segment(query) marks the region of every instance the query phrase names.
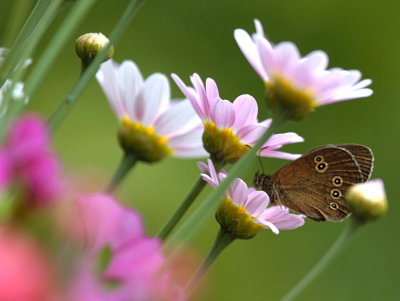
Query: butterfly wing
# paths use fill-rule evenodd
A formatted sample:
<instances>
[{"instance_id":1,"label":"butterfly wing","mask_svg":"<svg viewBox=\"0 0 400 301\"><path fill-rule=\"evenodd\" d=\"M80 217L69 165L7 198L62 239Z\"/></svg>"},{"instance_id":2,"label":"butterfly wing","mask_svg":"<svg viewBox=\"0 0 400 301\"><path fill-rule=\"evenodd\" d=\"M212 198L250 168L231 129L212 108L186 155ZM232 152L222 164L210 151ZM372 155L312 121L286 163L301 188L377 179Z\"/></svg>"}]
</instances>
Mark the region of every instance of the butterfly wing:
<instances>
[{"instance_id":1,"label":"butterfly wing","mask_svg":"<svg viewBox=\"0 0 400 301\"><path fill-rule=\"evenodd\" d=\"M369 147L363 145L355 144L339 144L341 145L337 145L337 147L343 148L351 152L351 153L357 161L360 167L363 178L363 182L367 181L372 173L374 157L372 151Z\"/></svg>"},{"instance_id":2,"label":"butterfly wing","mask_svg":"<svg viewBox=\"0 0 400 301\"><path fill-rule=\"evenodd\" d=\"M349 150L345 148L330 145L312 150L296 160L280 169L272 178L274 192L271 197L272 201L304 214L310 218L315 220L322 221L326 220L333 221L340 221L350 213L345 203L344 196L350 186L354 184L362 182L364 178L358 162Z\"/></svg>"}]
</instances>

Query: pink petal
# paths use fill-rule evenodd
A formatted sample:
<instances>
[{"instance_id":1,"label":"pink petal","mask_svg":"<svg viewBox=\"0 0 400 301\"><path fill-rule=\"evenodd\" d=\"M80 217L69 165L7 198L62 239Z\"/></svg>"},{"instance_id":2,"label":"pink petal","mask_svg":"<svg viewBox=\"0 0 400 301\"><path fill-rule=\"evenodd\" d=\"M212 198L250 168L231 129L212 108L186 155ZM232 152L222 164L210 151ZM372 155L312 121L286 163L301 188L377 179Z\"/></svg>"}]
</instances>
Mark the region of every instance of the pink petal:
<instances>
[{"instance_id":1,"label":"pink petal","mask_svg":"<svg viewBox=\"0 0 400 301\"><path fill-rule=\"evenodd\" d=\"M235 112L235 120L233 128L238 130L243 127L249 124L257 123L258 108L256 100L250 95L240 95L242 96L237 97L233 103L233 107Z\"/></svg>"},{"instance_id":2,"label":"pink petal","mask_svg":"<svg viewBox=\"0 0 400 301\"><path fill-rule=\"evenodd\" d=\"M245 206L248 213L248 214L256 216L260 215L265 209L268 205L269 201L269 198L267 194L263 191L254 191L249 194Z\"/></svg>"},{"instance_id":3,"label":"pink petal","mask_svg":"<svg viewBox=\"0 0 400 301\"><path fill-rule=\"evenodd\" d=\"M227 100L219 100L215 105L212 112L211 111L212 120L216 125L219 129L231 128L235 120L235 112L232 103Z\"/></svg>"},{"instance_id":4,"label":"pink petal","mask_svg":"<svg viewBox=\"0 0 400 301\"><path fill-rule=\"evenodd\" d=\"M292 154L284 152L266 149L262 149L264 150L261 150L259 155L263 157L277 158L290 160L294 160L300 157L302 155L298 154Z\"/></svg>"},{"instance_id":5,"label":"pink petal","mask_svg":"<svg viewBox=\"0 0 400 301\"><path fill-rule=\"evenodd\" d=\"M234 36L237 43L242 52L250 64L263 80L268 80L268 76L263 66L259 56L258 50L255 43L251 38L248 33L241 29L236 29L234 32Z\"/></svg>"},{"instance_id":6,"label":"pink petal","mask_svg":"<svg viewBox=\"0 0 400 301\"><path fill-rule=\"evenodd\" d=\"M267 128L259 124L252 124L246 126L242 128L237 132L237 136L239 137L241 142L245 144L253 145L257 143L258 139L262 136L266 129Z\"/></svg>"},{"instance_id":7,"label":"pink petal","mask_svg":"<svg viewBox=\"0 0 400 301\"><path fill-rule=\"evenodd\" d=\"M199 97L194 89L190 88L188 88L180 78L175 74L171 74L171 76L177 85L183 93L190 101L194 109L201 119L205 119L206 117L200 104L198 99Z\"/></svg>"},{"instance_id":8,"label":"pink petal","mask_svg":"<svg viewBox=\"0 0 400 301\"><path fill-rule=\"evenodd\" d=\"M289 133L276 134L272 135L263 146L263 148L274 149L282 147L284 145L294 143L303 142L304 138L295 133L291 132L287 132Z\"/></svg>"},{"instance_id":9,"label":"pink petal","mask_svg":"<svg viewBox=\"0 0 400 301\"><path fill-rule=\"evenodd\" d=\"M233 202L234 203L238 206L245 206L247 200L248 192L248 188L246 184L243 180L242 180L238 178L234 179L229 189L228 190L228 194Z\"/></svg>"}]
</instances>

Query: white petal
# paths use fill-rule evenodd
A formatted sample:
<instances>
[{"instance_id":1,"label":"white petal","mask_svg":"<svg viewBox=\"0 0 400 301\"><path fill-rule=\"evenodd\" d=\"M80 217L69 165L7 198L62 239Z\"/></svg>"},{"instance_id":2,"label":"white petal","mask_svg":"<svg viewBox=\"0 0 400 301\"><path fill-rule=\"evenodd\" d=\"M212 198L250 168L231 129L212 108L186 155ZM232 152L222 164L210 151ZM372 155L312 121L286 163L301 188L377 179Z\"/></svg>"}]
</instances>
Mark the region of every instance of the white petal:
<instances>
[{"instance_id":1,"label":"white petal","mask_svg":"<svg viewBox=\"0 0 400 301\"><path fill-rule=\"evenodd\" d=\"M263 148L267 148L271 150L274 149L279 148L286 144L302 142L304 141L304 138L295 133L291 132L287 132L289 133L276 134L272 135L263 146Z\"/></svg>"},{"instance_id":2,"label":"white petal","mask_svg":"<svg viewBox=\"0 0 400 301\"><path fill-rule=\"evenodd\" d=\"M169 146L174 149L183 149L192 148L193 146L197 146L202 145L202 137L203 131L201 128L197 128L188 132L177 135L170 138L169 137L168 144Z\"/></svg>"},{"instance_id":3,"label":"white petal","mask_svg":"<svg viewBox=\"0 0 400 301\"><path fill-rule=\"evenodd\" d=\"M101 87L106 95L110 105L116 115L120 118L127 114L126 110L123 106L120 94L117 76L116 72L114 68L112 60L102 63L99 70L96 74L96 77Z\"/></svg>"},{"instance_id":4,"label":"white petal","mask_svg":"<svg viewBox=\"0 0 400 301\"><path fill-rule=\"evenodd\" d=\"M168 81L165 75L158 73L156 73L147 78L143 87L139 93L137 99L135 103L135 114L140 122L144 125L152 125L155 120L160 113L166 110L169 102L170 96L170 89Z\"/></svg>"},{"instance_id":5,"label":"white petal","mask_svg":"<svg viewBox=\"0 0 400 301\"><path fill-rule=\"evenodd\" d=\"M141 74L138 68L134 62L130 61L124 61L120 66L118 75L119 87L121 94L121 101L125 104L123 104L132 120L137 120L137 116L135 116L134 111L134 104L136 97L143 85L143 79Z\"/></svg>"},{"instance_id":6,"label":"white petal","mask_svg":"<svg viewBox=\"0 0 400 301\"><path fill-rule=\"evenodd\" d=\"M188 124L192 119L196 117L199 125L200 124L200 120L197 116L190 103L188 100L185 100L174 103L171 103L169 108L160 115L158 119L154 123L154 127L157 133L162 136L172 134L175 132L178 132Z\"/></svg>"},{"instance_id":7,"label":"white petal","mask_svg":"<svg viewBox=\"0 0 400 301\"><path fill-rule=\"evenodd\" d=\"M253 125L248 125L244 127L237 132L237 135L242 143L252 145L256 144L260 137L262 136L266 129L267 128L259 124L251 124Z\"/></svg>"},{"instance_id":8,"label":"white petal","mask_svg":"<svg viewBox=\"0 0 400 301\"><path fill-rule=\"evenodd\" d=\"M260 151L259 156L266 157L277 158L290 160L294 160L302 156L299 154L293 154L285 152L278 151L266 149L264 149Z\"/></svg>"}]
</instances>

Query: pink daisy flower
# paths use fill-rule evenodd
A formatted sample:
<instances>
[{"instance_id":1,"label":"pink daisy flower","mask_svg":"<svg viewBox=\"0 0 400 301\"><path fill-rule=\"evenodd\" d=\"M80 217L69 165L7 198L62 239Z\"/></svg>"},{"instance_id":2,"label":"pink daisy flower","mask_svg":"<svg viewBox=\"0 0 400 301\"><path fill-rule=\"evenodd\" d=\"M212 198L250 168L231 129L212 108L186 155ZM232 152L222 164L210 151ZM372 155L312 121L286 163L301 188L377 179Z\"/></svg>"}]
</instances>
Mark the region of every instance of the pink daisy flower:
<instances>
[{"instance_id":1,"label":"pink daisy flower","mask_svg":"<svg viewBox=\"0 0 400 301\"><path fill-rule=\"evenodd\" d=\"M120 143L125 152L131 153L140 160L148 162L155 162L166 156L172 156L184 158L200 157L207 156L202 145L201 137L203 130L200 119L197 117L188 100L176 101L170 101L170 87L166 76L160 73L156 73L144 80L137 66L131 61L125 61L120 65L111 60L102 64L97 74L97 78L114 112L121 123L119 134Z\"/></svg>"},{"instance_id":2,"label":"pink daisy flower","mask_svg":"<svg viewBox=\"0 0 400 301\"><path fill-rule=\"evenodd\" d=\"M279 206L268 207L269 203L269 196L263 191L258 191L253 188L249 188L243 180L236 178L227 191L224 199L217 210L216 217L223 230L231 234L232 237L245 239L253 237L261 229L269 228L273 233L278 234L280 230L289 230L297 228L303 225L305 216L303 215L290 214L287 208ZM201 171L201 178L215 188L228 175L223 170L217 173L211 160L208 160L208 165L200 162L198 164Z\"/></svg>"},{"instance_id":3,"label":"pink daisy flower","mask_svg":"<svg viewBox=\"0 0 400 301\"><path fill-rule=\"evenodd\" d=\"M318 106L346 100L370 96L373 91L366 87L372 83L370 79L361 80L361 73L357 70L344 70L340 68L327 69L328 57L326 53L320 50L312 52L302 58L296 46L290 42L283 42L276 45L271 44L265 36L261 23L255 19L256 32L251 36L242 29L235 29L234 36L241 50L251 65L265 83L269 90L269 104L284 110L292 119L301 119L304 115Z\"/></svg>"},{"instance_id":4,"label":"pink daisy flower","mask_svg":"<svg viewBox=\"0 0 400 301\"><path fill-rule=\"evenodd\" d=\"M256 100L250 95L240 95L232 102L220 98L217 86L213 79L207 78L205 85L198 74L193 74L190 79L194 87L187 87L181 79L176 74L172 74L172 77L185 96L189 99L194 109L204 123L203 143L206 150L211 154L211 158L216 161L233 162L238 159L254 145L270 125L272 120L270 119L259 122L257 121L258 108ZM298 155L275 151L279 148L286 144L300 142L305 140L295 133L275 134L264 144L260 153L261 156L282 158L292 160L300 157Z\"/></svg>"}]
</instances>

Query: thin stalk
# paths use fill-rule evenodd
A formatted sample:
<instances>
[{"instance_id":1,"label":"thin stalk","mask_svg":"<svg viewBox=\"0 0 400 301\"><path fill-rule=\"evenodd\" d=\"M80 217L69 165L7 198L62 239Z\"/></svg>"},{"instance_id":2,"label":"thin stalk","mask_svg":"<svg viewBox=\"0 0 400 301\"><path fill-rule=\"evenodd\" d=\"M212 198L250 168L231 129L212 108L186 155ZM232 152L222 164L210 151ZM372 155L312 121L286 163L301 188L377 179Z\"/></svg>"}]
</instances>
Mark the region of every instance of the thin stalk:
<instances>
[{"instance_id":1,"label":"thin stalk","mask_svg":"<svg viewBox=\"0 0 400 301\"><path fill-rule=\"evenodd\" d=\"M72 109L73 105L83 92L96 73L100 65L106 57L110 49L120 38L138 11L141 4L143 4L145 0L132 0L129 4L109 37L110 43L96 56L92 62L82 74L69 93L57 110L52 116L50 120L50 126L54 132L58 127L61 124Z\"/></svg>"},{"instance_id":2,"label":"thin stalk","mask_svg":"<svg viewBox=\"0 0 400 301\"><path fill-rule=\"evenodd\" d=\"M157 237L162 240L165 240L180 220L189 208L193 202L203 189L207 183L200 178L194 183L188 195L184 199L179 206L172 215L162 227L160 231L158 232Z\"/></svg>"},{"instance_id":3,"label":"thin stalk","mask_svg":"<svg viewBox=\"0 0 400 301\"><path fill-rule=\"evenodd\" d=\"M294 300L317 276L331 263L334 258L340 254L350 243L353 239L354 235L363 223L355 218L351 218L349 222L348 222L340 235L335 242L320 260L290 291L280 300L283 301L287 301Z\"/></svg>"},{"instance_id":4,"label":"thin stalk","mask_svg":"<svg viewBox=\"0 0 400 301\"><path fill-rule=\"evenodd\" d=\"M198 269L189 281L185 288L186 296L190 297L193 292L200 282L203 277L207 272L210 267L225 248L231 244L235 239L228 233L220 229L214 242L214 243L207 256L203 261Z\"/></svg>"},{"instance_id":5,"label":"thin stalk","mask_svg":"<svg viewBox=\"0 0 400 301\"><path fill-rule=\"evenodd\" d=\"M26 52L31 48L34 48L34 46L43 35L45 30L52 21L56 13L58 7L61 3L61 1L57 1L47 0L39 0L36 4L26 21L12 45L0 72L0 87L8 77L9 78L21 60L21 57L29 57L29 55L21 55Z\"/></svg>"},{"instance_id":6,"label":"thin stalk","mask_svg":"<svg viewBox=\"0 0 400 301\"><path fill-rule=\"evenodd\" d=\"M0 81L3 82L7 79L11 80L12 84L5 95L3 95L3 105L10 108L5 117L0 119L0 136L3 132L4 128L25 105L25 101L11 101L12 92L17 82L21 80L26 71L24 68L15 68L20 64L22 65L30 57L31 57L41 38L49 27L57 13L63 2L62 0L40 0L31 14L16 40L5 60L0 77ZM29 97L31 95L27 93L25 86L25 95ZM27 25L32 24L33 28L29 28Z\"/></svg>"},{"instance_id":7,"label":"thin stalk","mask_svg":"<svg viewBox=\"0 0 400 301\"><path fill-rule=\"evenodd\" d=\"M129 171L134 167L138 160L133 155L125 154L124 154L122 159L115 172L112 178L107 186L105 190L105 192L110 193L114 192L115 190L121 183L125 178Z\"/></svg>"},{"instance_id":8,"label":"thin stalk","mask_svg":"<svg viewBox=\"0 0 400 301\"><path fill-rule=\"evenodd\" d=\"M233 167L227 178L224 179L217 188L210 193L201 204L173 235L169 237L164 245L164 249L167 249L179 240L185 239L188 240L202 225L209 216L215 211L220 199L229 186L233 179L238 177L242 170L246 168L252 158L254 157L261 147L274 132L283 124L286 119L283 115L276 118L274 118L272 123L268 129L264 133L255 146L246 153ZM175 247L173 253L178 255L179 248Z\"/></svg>"},{"instance_id":9,"label":"thin stalk","mask_svg":"<svg viewBox=\"0 0 400 301\"><path fill-rule=\"evenodd\" d=\"M13 39L17 36L20 29L23 24L28 11L32 7L30 1L22 0L13 0L12 7L9 15L8 20L6 27L4 31L5 35L2 41L1 45L4 47L9 47L13 43Z\"/></svg>"}]
</instances>

